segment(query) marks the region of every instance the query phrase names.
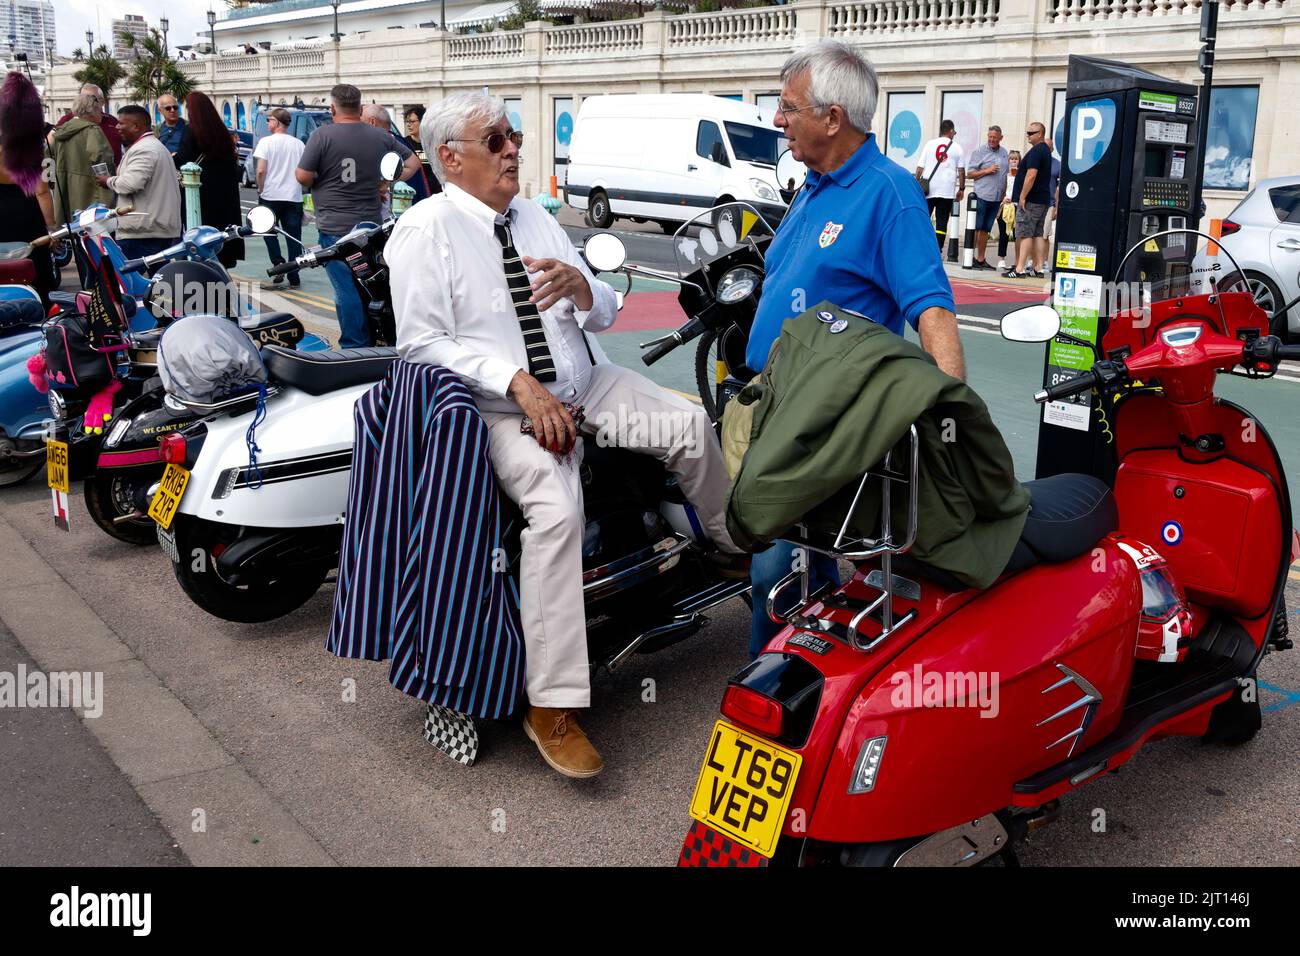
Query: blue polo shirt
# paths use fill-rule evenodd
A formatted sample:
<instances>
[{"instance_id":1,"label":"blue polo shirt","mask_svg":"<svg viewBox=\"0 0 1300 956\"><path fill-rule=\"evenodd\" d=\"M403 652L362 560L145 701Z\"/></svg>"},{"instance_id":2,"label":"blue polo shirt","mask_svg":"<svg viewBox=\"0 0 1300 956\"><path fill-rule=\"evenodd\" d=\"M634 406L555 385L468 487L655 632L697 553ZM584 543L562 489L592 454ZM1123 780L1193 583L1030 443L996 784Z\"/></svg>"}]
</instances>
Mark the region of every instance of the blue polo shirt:
<instances>
[{"instance_id":1,"label":"blue polo shirt","mask_svg":"<svg viewBox=\"0 0 1300 956\"><path fill-rule=\"evenodd\" d=\"M755 371L762 369L785 320L824 300L859 313L902 336L905 321L915 327L924 310L937 306L956 312L951 287L941 261L925 200L913 176L880 153L873 133L843 166L822 176L809 170L806 183L777 230L765 256L766 274L747 349L746 364Z\"/></svg>"}]
</instances>

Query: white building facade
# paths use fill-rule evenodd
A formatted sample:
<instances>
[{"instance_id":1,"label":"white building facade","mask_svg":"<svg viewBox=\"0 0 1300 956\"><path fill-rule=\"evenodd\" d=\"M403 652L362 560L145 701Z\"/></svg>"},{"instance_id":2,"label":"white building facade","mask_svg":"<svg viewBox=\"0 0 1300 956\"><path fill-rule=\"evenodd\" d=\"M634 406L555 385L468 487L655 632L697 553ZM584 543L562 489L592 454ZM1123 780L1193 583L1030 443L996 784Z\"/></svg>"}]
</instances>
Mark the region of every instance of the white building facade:
<instances>
[{"instance_id":1,"label":"white building facade","mask_svg":"<svg viewBox=\"0 0 1300 956\"><path fill-rule=\"evenodd\" d=\"M1025 123L1039 119L1055 132L1063 111L1068 56L1073 53L1123 60L1177 80L1199 84L1199 0L796 0L785 5L677 15L654 10L634 19L564 26L533 22L519 30L460 35L420 26L347 33L342 26L346 9L379 2L365 0L340 6L340 42L330 41L333 10L325 5L329 23L315 40L288 37L297 14L319 16L321 4L289 0L300 9L237 17L226 24L282 16L282 31L269 50L209 57L182 64L227 115L251 122L257 101L323 103L331 85L342 80L360 86L364 98L400 112L405 106L428 103L456 90L487 88L506 99L515 123L526 132L522 178L528 194L547 188L552 174L562 183L573 120L584 96L620 92L704 92L773 106L782 62L794 50L827 35L856 45L875 63L882 87L873 129L887 154L910 169L922 141L936 134L941 118L953 118L961 138L975 143L991 123L1003 127L1008 148L1022 148ZM1300 0L1222 0L1211 116L1206 201L1212 216L1223 216L1259 178L1300 172ZM54 108L63 110L76 85L57 70L51 93ZM407 11L425 23L438 5L424 2ZM251 32L229 41L258 45Z\"/></svg>"}]
</instances>

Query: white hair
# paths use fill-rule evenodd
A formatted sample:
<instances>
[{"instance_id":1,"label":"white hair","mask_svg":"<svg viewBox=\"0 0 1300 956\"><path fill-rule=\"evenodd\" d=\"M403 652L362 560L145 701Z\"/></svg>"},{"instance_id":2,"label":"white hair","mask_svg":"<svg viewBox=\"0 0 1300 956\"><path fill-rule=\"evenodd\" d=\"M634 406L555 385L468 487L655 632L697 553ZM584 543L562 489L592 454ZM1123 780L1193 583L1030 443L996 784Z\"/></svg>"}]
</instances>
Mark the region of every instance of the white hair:
<instances>
[{"instance_id":1,"label":"white hair","mask_svg":"<svg viewBox=\"0 0 1300 956\"><path fill-rule=\"evenodd\" d=\"M420 123L420 139L434 172L440 182L446 183L446 172L438 157L438 147L445 144L454 151L459 152L459 145L451 141L466 138L477 138L483 127L493 126L507 115L505 104L501 98L478 91L456 93L430 105ZM479 123L480 129L470 128Z\"/></svg>"},{"instance_id":2,"label":"white hair","mask_svg":"<svg viewBox=\"0 0 1300 956\"><path fill-rule=\"evenodd\" d=\"M89 85L82 88L75 100L71 112L75 117L88 117L102 114L104 101L98 86Z\"/></svg>"},{"instance_id":3,"label":"white hair","mask_svg":"<svg viewBox=\"0 0 1300 956\"><path fill-rule=\"evenodd\" d=\"M368 119L372 118L382 120L385 128L391 127L392 123L391 115L387 109L381 105L377 104L368 104L363 108L362 113L363 119Z\"/></svg>"},{"instance_id":4,"label":"white hair","mask_svg":"<svg viewBox=\"0 0 1300 956\"><path fill-rule=\"evenodd\" d=\"M850 126L862 133L869 133L876 108L879 90L875 69L866 57L842 41L825 39L791 55L783 65L780 76L783 81L807 73L809 77L809 103L820 113L835 104L844 110Z\"/></svg>"}]
</instances>

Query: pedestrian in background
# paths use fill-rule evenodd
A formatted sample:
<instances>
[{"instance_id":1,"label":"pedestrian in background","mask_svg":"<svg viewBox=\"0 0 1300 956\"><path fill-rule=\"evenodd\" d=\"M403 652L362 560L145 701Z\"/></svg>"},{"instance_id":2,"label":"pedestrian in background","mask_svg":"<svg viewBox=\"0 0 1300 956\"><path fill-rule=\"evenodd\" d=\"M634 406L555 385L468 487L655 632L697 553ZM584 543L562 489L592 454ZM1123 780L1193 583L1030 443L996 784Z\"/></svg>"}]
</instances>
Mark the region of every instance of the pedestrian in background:
<instances>
[{"instance_id":1,"label":"pedestrian in background","mask_svg":"<svg viewBox=\"0 0 1300 956\"><path fill-rule=\"evenodd\" d=\"M239 196L239 171L238 158L231 132L225 125L211 100L202 92L193 92L186 98L186 110L189 120L175 158L177 167L193 162L202 168L199 196L202 224L221 229L243 223L243 216ZM218 256L219 261L229 270L245 257L244 239L226 239Z\"/></svg>"},{"instance_id":2,"label":"pedestrian in background","mask_svg":"<svg viewBox=\"0 0 1300 956\"><path fill-rule=\"evenodd\" d=\"M920 152L920 164L916 169L916 177L928 179L927 204L935 223L935 230L941 255L946 241L948 223L954 202L960 202L964 194L966 167L964 152L961 146L955 143L955 124L950 120L946 119L941 122L940 136L927 142Z\"/></svg>"},{"instance_id":3,"label":"pedestrian in background","mask_svg":"<svg viewBox=\"0 0 1300 956\"><path fill-rule=\"evenodd\" d=\"M1045 144L1053 151L1049 189L1050 199L1050 205L1045 235L1049 248L1054 239L1058 212L1059 192L1059 182L1061 170L1061 160L1055 153L1054 141L1048 139Z\"/></svg>"},{"instance_id":4,"label":"pedestrian in background","mask_svg":"<svg viewBox=\"0 0 1300 956\"><path fill-rule=\"evenodd\" d=\"M42 172L45 154L43 108L36 88L23 74L15 71L8 74L0 91L0 242L29 243L56 228L51 190ZM29 256L35 268L36 279L33 285L47 308L49 292L55 288L55 273L50 251L48 246L30 250Z\"/></svg>"},{"instance_id":5,"label":"pedestrian in background","mask_svg":"<svg viewBox=\"0 0 1300 956\"><path fill-rule=\"evenodd\" d=\"M369 104L362 109L362 120L375 128L391 133L394 142L393 151L403 155L400 151L404 149L409 150L402 137L393 132L392 116L386 108L377 104ZM413 203L429 196L423 182L423 173L417 163L409 176L405 162L399 171L398 181L405 181L415 192ZM385 220L391 217L391 183L381 182L380 187L382 198L382 216Z\"/></svg>"},{"instance_id":6,"label":"pedestrian in background","mask_svg":"<svg viewBox=\"0 0 1300 956\"><path fill-rule=\"evenodd\" d=\"M309 139L295 174L301 186L312 191L321 247L329 247L361 222L382 220L381 163L383 156L392 150L404 155L405 164L401 175L408 178L419 169L419 160L390 134L361 121L361 91L351 84L339 84L330 89L332 123L317 127ZM325 268L333 288L342 348L364 347L373 344L361 300L346 261L332 260Z\"/></svg>"},{"instance_id":7,"label":"pedestrian in background","mask_svg":"<svg viewBox=\"0 0 1300 956\"><path fill-rule=\"evenodd\" d=\"M175 157L180 147L187 124L180 114L180 108L177 98L168 92L158 97L157 105L163 120L154 127L155 134L171 155Z\"/></svg>"},{"instance_id":8,"label":"pedestrian in background","mask_svg":"<svg viewBox=\"0 0 1300 956\"><path fill-rule=\"evenodd\" d=\"M179 241L181 225L181 205L180 188L171 156L153 133L148 112L140 106L128 105L119 110L119 128L127 148L118 174L108 177L98 176L98 182L132 205L132 212L119 218L116 233L117 243L126 257L137 258L151 255Z\"/></svg>"},{"instance_id":9,"label":"pedestrian in background","mask_svg":"<svg viewBox=\"0 0 1300 956\"><path fill-rule=\"evenodd\" d=\"M114 168L121 163L123 152L123 145L116 117L104 111L107 103L107 98L100 87L92 83L85 83L79 90L79 96L84 94L93 96L99 101L99 112L93 121L99 125L112 148ZM55 125L57 129L78 116L78 105L74 104L73 110L61 117Z\"/></svg>"},{"instance_id":10,"label":"pedestrian in background","mask_svg":"<svg viewBox=\"0 0 1300 956\"><path fill-rule=\"evenodd\" d=\"M287 110L278 107L267 114L268 135L262 138L254 152L259 203L275 212L279 227L297 242L288 242L287 253L292 259L302 254L301 240L303 208L302 188L295 174L304 150L304 144L289 133L292 117ZM264 236L271 264L278 265L286 261L280 250L279 239L273 231ZM301 284L299 272L295 270L287 276L288 286L297 287ZM286 281L285 276L276 276L272 282L278 286Z\"/></svg>"},{"instance_id":11,"label":"pedestrian in background","mask_svg":"<svg viewBox=\"0 0 1300 956\"><path fill-rule=\"evenodd\" d=\"M1009 166L1009 156L1007 150L1000 145L1003 135L1000 126L989 126L986 142L973 150L968 165L968 176L975 181L973 188L976 196L975 251L972 269L993 271L994 267L986 262L987 244L1006 194Z\"/></svg>"},{"instance_id":12,"label":"pedestrian in background","mask_svg":"<svg viewBox=\"0 0 1300 956\"><path fill-rule=\"evenodd\" d=\"M1050 198L1051 150L1045 142L1045 126L1040 122L1035 122L1025 131L1030 147L1019 165L1013 190L1013 199L1016 204L1016 226L1017 260L1014 268L1004 274L1011 278L1043 278L1043 272L1027 266L1030 259L1040 267L1045 265L1047 243L1045 229Z\"/></svg>"},{"instance_id":13,"label":"pedestrian in background","mask_svg":"<svg viewBox=\"0 0 1300 956\"><path fill-rule=\"evenodd\" d=\"M1021 156L1020 150L1011 150L1008 154L1008 172L1004 194L997 218L998 236L998 257L997 270L1005 269L1009 242L1014 253L1014 239L1015 205L1011 197Z\"/></svg>"},{"instance_id":14,"label":"pedestrian in background","mask_svg":"<svg viewBox=\"0 0 1300 956\"><path fill-rule=\"evenodd\" d=\"M441 185L434 173L428 157L420 138L420 125L426 111L424 106L417 105L406 110L404 116L406 135L402 138L405 145L412 150L420 161L426 188L426 195L432 195L441 192Z\"/></svg>"},{"instance_id":15,"label":"pedestrian in background","mask_svg":"<svg viewBox=\"0 0 1300 956\"><path fill-rule=\"evenodd\" d=\"M52 139L52 154L55 166L56 217L60 223L69 222L75 212L97 203L110 206L113 202L113 191L102 186L102 177L97 179L94 167L98 164L108 176L117 169L112 147L102 128L102 96L83 88L74 104L72 118L55 129Z\"/></svg>"}]
</instances>

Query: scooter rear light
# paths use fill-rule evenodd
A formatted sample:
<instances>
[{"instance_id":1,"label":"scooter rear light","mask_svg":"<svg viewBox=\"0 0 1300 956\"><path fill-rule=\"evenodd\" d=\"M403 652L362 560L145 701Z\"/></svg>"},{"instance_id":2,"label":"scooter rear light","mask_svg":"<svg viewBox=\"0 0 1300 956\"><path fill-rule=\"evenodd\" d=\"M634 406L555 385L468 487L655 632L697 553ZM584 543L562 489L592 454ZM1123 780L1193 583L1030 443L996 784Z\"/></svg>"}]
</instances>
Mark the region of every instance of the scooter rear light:
<instances>
[{"instance_id":1,"label":"scooter rear light","mask_svg":"<svg viewBox=\"0 0 1300 956\"><path fill-rule=\"evenodd\" d=\"M163 461L169 464L184 465L187 459L187 444L185 436L177 432L170 432L162 437L160 441L161 457Z\"/></svg>"},{"instance_id":2,"label":"scooter rear light","mask_svg":"<svg viewBox=\"0 0 1300 956\"><path fill-rule=\"evenodd\" d=\"M783 708L780 703L747 687L733 684L727 687L721 707L721 714L743 727L773 738L782 736L783 725Z\"/></svg>"},{"instance_id":3,"label":"scooter rear light","mask_svg":"<svg viewBox=\"0 0 1300 956\"><path fill-rule=\"evenodd\" d=\"M1242 228L1240 224L1228 219L1224 219L1221 224L1220 235L1221 238L1237 233Z\"/></svg>"}]
</instances>

